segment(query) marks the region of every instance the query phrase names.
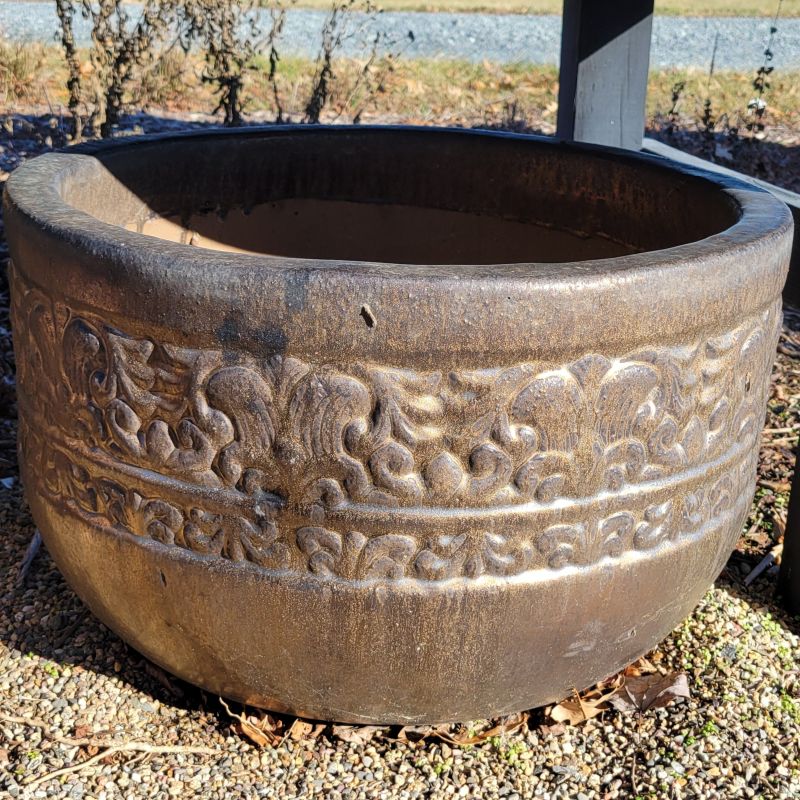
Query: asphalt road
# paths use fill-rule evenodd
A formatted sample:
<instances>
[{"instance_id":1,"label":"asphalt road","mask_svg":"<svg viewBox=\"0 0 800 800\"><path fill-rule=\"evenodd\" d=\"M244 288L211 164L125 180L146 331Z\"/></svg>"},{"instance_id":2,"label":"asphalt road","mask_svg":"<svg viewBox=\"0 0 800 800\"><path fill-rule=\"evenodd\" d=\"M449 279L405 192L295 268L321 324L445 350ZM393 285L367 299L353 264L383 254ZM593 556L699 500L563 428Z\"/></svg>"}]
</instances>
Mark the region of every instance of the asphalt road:
<instances>
[{"instance_id":1,"label":"asphalt road","mask_svg":"<svg viewBox=\"0 0 800 800\"><path fill-rule=\"evenodd\" d=\"M424 13L386 13L380 15L378 22L368 22L364 31L348 40L342 50L343 54L364 53L364 40L371 40L377 30L383 31L389 40L401 43L404 58L439 57L472 61L517 62L556 64L559 56L561 19L557 16ZM715 69L755 70L763 61L763 52L769 33L770 20L763 18L701 18L657 17L654 21L651 67L690 66L708 69L716 44ZM0 32L13 39L54 42L58 25L53 2L18 2L14 0L0 0ZM326 12L294 9L289 13L282 48L283 55L315 55L320 41L319 32ZM800 19L780 20L773 48L775 69L800 69ZM79 17L76 24L78 38L84 44L88 42L88 24ZM413 31L413 42L407 35Z\"/></svg>"}]
</instances>

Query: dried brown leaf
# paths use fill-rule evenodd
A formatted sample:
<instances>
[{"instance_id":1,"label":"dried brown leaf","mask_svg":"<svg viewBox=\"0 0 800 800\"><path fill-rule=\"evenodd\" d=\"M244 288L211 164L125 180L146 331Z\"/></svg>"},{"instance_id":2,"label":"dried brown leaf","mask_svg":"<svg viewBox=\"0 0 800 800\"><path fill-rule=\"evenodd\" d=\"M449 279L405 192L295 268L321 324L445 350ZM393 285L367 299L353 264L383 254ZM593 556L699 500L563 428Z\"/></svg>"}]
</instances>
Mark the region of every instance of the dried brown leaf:
<instances>
[{"instance_id":1,"label":"dried brown leaf","mask_svg":"<svg viewBox=\"0 0 800 800\"><path fill-rule=\"evenodd\" d=\"M645 657L642 657L624 669L623 674L624 678L633 677L638 677L642 675L657 673L657 669L654 664Z\"/></svg>"},{"instance_id":2,"label":"dried brown leaf","mask_svg":"<svg viewBox=\"0 0 800 800\"><path fill-rule=\"evenodd\" d=\"M307 738L310 738L314 731L314 724L298 718L296 718L290 727L287 736L294 741L300 741Z\"/></svg>"},{"instance_id":3,"label":"dried brown leaf","mask_svg":"<svg viewBox=\"0 0 800 800\"><path fill-rule=\"evenodd\" d=\"M623 713L644 713L650 709L664 707L676 700L690 697L690 693L687 675L681 672L672 672L664 675L658 674L627 678L624 684L610 699L610 703L619 711Z\"/></svg>"},{"instance_id":4,"label":"dried brown leaf","mask_svg":"<svg viewBox=\"0 0 800 800\"><path fill-rule=\"evenodd\" d=\"M577 696L561 702L548 710L548 716L558 723L567 724L572 726L585 722L587 718L584 713L580 703L580 699Z\"/></svg>"},{"instance_id":5,"label":"dried brown leaf","mask_svg":"<svg viewBox=\"0 0 800 800\"><path fill-rule=\"evenodd\" d=\"M560 735L566 732L567 728L563 723L557 723L553 725L541 725L538 729L542 734L547 735Z\"/></svg>"},{"instance_id":6,"label":"dried brown leaf","mask_svg":"<svg viewBox=\"0 0 800 800\"><path fill-rule=\"evenodd\" d=\"M548 712L549 716L558 723L565 723L569 725L578 725L598 715L608 707L607 703L619 691L618 686L614 685L612 689L604 693L597 689L590 690L582 695L575 691L573 696L550 708Z\"/></svg>"},{"instance_id":7,"label":"dried brown leaf","mask_svg":"<svg viewBox=\"0 0 800 800\"><path fill-rule=\"evenodd\" d=\"M332 730L333 736L345 742L361 745L368 743L377 735L386 731L386 727L366 725L333 725Z\"/></svg>"},{"instance_id":8,"label":"dried brown leaf","mask_svg":"<svg viewBox=\"0 0 800 800\"><path fill-rule=\"evenodd\" d=\"M437 732L438 737L457 745L471 745L480 743L496 736L512 733L518 730L527 724L529 717L529 712L519 712L500 719L485 730L472 734L467 729L452 735Z\"/></svg>"},{"instance_id":9,"label":"dried brown leaf","mask_svg":"<svg viewBox=\"0 0 800 800\"><path fill-rule=\"evenodd\" d=\"M396 737L398 741L413 743L422 741L429 738L449 738L449 731L451 727L448 723L435 726L429 725L403 726L399 731Z\"/></svg>"},{"instance_id":10,"label":"dried brown leaf","mask_svg":"<svg viewBox=\"0 0 800 800\"><path fill-rule=\"evenodd\" d=\"M282 739L281 732L282 724L268 713L265 713L260 717L232 712L224 700L220 697L220 701L230 716L237 721L237 725L239 732L246 736L257 745L261 747L274 746L280 743Z\"/></svg>"}]
</instances>

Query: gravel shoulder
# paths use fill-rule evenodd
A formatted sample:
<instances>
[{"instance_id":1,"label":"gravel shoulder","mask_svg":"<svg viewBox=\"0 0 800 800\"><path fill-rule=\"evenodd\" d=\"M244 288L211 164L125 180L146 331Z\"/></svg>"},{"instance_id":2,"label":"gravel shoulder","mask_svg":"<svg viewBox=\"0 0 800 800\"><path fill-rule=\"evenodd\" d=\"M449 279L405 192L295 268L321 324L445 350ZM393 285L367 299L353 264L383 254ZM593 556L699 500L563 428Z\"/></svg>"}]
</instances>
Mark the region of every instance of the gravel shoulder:
<instances>
[{"instance_id":1,"label":"gravel shoulder","mask_svg":"<svg viewBox=\"0 0 800 800\"><path fill-rule=\"evenodd\" d=\"M794 448L800 428L800 313L789 308L776 360L753 511L726 569L691 616L647 657L659 672L686 671L692 699L630 718L610 709L579 727L557 725L540 710L532 712L522 729L465 746L391 728L357 744L353 733L299 723L273 747L257 747L242 733L219 699L167 675L129 647L91 615L66 584L44 548L35 557L23 582L18 575L35 530L19 484L14 453L15 407L7 286L0 282L0 656L0 797L110 798L342 798L547 798L577 800L628 798L800 798L800 619L787 616L774 601L775 574L769 571L747 588L743 579L782 537ZM14 159L0 161L7 170L44 149L52 131L44 121L42 134L13 142ZM163 121L161 127L186 127L186 121ZM468 728L478 732L489 726L478 720ZM122 746L117 753L104 748L109 742ZM0 229L0 263L6 257Z\"/></svg>"},{"instance_id":2,"label":"gravel shoulder","mask_svg":"<svg viewBox=\"0 0 800 800\"><path fill-rule=\"evenodd\" d=\"M553 14L497 14L387 11L379 15L377 22L359 14L352 14L353 28L364 29L342 45L340 55L357 57L366 51L377 30L384 32L389 41L402 42L404 58L434 58L457 59L478 63L486 61L501 63L559 64L561 17ZM713 57L716 70L735 69L754 71L763 63L771 20L763 17L674 17L656 16L654 20L650 67L696 67L707 71ZM51 43L55 40L57 21L53 3L0 0L0 32L13 39ZM289 11L282 37L281 55L311 57L317 56L325 10L296 8ZM773 45L774 56L771 64L777 69L800 69L800 19L779 19ZM75 21L76 40L81 47L90 42L88 22L79 17ZM409 30L414 34L413 42L406 41Z\"/></svg>"}]
</instances>

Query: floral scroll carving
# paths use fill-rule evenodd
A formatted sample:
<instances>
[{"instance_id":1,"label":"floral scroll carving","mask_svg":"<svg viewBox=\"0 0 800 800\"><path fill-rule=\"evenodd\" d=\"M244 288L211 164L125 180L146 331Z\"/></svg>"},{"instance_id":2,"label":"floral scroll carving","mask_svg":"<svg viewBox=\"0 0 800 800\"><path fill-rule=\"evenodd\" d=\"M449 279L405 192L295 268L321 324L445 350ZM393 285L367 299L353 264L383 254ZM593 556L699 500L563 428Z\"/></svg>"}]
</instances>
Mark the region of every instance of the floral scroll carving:
<instances>
[{"instance_id":1,"label":"floral scroll carving","mask_svg":"<svg viewBox=\"0 0 800 800\"><path fill-rule=\"evenodd\" d=\"M118 330L97 317L55 302L14 274L14 320L28 462L41 490L102 524L202 555L355 580L414 578L425 580L516 574L531 569L586 565L688 536L729 512L753 479L752 453L761 424L780 312L777 304L728 332L689 344L652 347L615 357L589 353L568 364L527 363L505 368L420 372L366 363L312 364L281 354L261 361L246 353L178 346ZM532 515L528 534L484 532L443 532L437 521L443 513L488 510L502 514L517 507ZM342 514L367 509L387 516L409 509L421 515L420 534L399 529L375 535L341 523ZM538 523L536 515L599 497L627 497L627 505L597 519L591 510L581 519ZM141 480L130 484L97 464L121 465ZM666 480L676 483L675 496L654 498L647 494ZM702 478L705 465L732 461L709 481ZM229 499L217 509L197 500L217 492Z\"/></svg>"}]
</instances>

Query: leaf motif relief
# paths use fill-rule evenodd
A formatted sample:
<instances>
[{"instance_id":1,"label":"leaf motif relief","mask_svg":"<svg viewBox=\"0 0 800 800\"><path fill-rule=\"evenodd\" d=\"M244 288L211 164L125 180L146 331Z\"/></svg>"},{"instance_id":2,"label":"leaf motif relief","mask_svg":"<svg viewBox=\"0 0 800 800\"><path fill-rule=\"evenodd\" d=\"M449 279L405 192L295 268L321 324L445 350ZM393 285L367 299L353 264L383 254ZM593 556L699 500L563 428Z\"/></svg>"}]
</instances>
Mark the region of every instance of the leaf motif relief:
<instances>
[{"instance_id":1,"label":"leaf motif relief","mask_svg":"<svg viewBox=\"0 0 800 800\"><path fill-rule=\"evenodd\" d=\"M113 397L116 393L116 376L110 372L108 360L101 334L85 320L76 317L69 322L63 333L61 342L62 360L61 365L64 376L74 398L79 401L93 399L96 393L102 391L103 385L114 384L104 393Z\"/></svg>"},{"instance_id":2,"label":"leaf motif relief","mask_svg":"<svg viewBox=\"0 0 800 800\"><path fill-rule=\"evenodd\" d=\"M109 363L109 370L114 379L115 395L147 419L151 418L159 406L159 398L151 390L155 382L155 371L148 363L155 350L155 344L147 339L135 339L108 332L105 337Z\"/></svg>"},{"instance_id":3,"label":"leaf motif relief","mask_svg":"<svg viewBox=\"0 0 800 800\"><path fill-rule=\"evenodd\" d=\"M285 569L289 564L291 559L289 549L286 543L278 540L278 533L276 525L272 520L262 519L252 521L236 515L225 518L226 540L224 553L230 560L240 562L247 561L269 569Z\"/></svg>"},{"instance_id":4,"label":"leaf motif relief","mask_svg":"<svg viewBox=\"0 0 800 800\"><path fill-rule=\"evenodd\" d=\"M192 484L237 491L245 498L268 497L307 514L310 524L323 524L327 513L350 504L395 507L483 508L527 504L547 506L679 476L728 454L736 441L745 447L756 438L768 385L768 366L780 317L777 305L726 333L687 344L651 347L611 358L592 352L565 364L533 363L442 372L404 369L367 363L313 364L277 354L263 361L247 353L177 346L127 334L89 313L82 316L22 284L12 271L15 286L13 316L19 321L20 385L30 407L69 444L96 450L106 458ZM638 533L640 542L658 534Z\"/></svg>"},{"instance_id":5,"label":"leaf motif relief","mask_svg":"<svg viewBox=\"0 0 800 800\"><path fill-rule=\"evenodd\" d=\"M701 389L701 378L698 370L701 348L698 343L668 348L647 350L634 354L629 360L651 365L659 375L658 396L656 407L675 420L679 428L683 428L699 402Z\"/></svg>"},{"instance_id":6,"label":"leaf motif relief","mask_svg":"<svg viewBox=\"0 0 800 800\"><path fill-rule=\"evenodd\" d=\"M60 451L46 451L44 447L40 446L37 451L41 459L41 473L44 484L51 495L69 503L73 503L85 512L94 513L98 511L97 494L95 489L92 485L88 471L83 467L76 464Z\"/></svg>"},{"instance_id":7,"label":"leaf motif relief","mask_svg":"<svg viewBox=\"0 0 800 800\"><path fill-rule=\"evenodd\" d=\"M368 463L373 482L378 487L385 490L391 495L396 497L402 502L413 505L419 503L423 496L424 486L422 481L416 472L416 464L413 454L405 447L397 441L388 441L376 450L370 457Z\"/></svg>"},{"instance_id":8,"label":"leaf motif relief","mask_svg":"<svg viewBox=\"0 0 800 800\"><path fill-rule=\"evenodd\" d=\"M598 545L593 554L593 561L598 561L604 557L617 558L630 549L636 521L634 516L629 512L621 512L604 519L599 526Z\"/></svg>"},{"instance_id":9,"label":"leaf motif relief","mask_svg":"<svg viewBox=\"0 0 800 800\"><path fill-rule=\"evenodd\" d=\"M406 535L392 534L384 534L368 540L364 547L358 569L358 576L364 578L384 578L396 580L404 577L409 563L417 550L417 543L415 538Z\"/></svg>"},{"instance_id":10,"label":"leaf motif relief","mask_svg":"<svg viewBox=\"0 0 800 800\"><path fill-rule=\"evenodd\" d=\"M732 421L736 412L737 381L733 380L733 375L737 372L739 348L737 344L742 337L743 329L738 329L708 340L705 347L706 356L701 371L703 388L700 403L701 413L707 418L706 453L707 458L713 458L722 453L728 444Z\"/></svg>"},{"instance_id":11,"label":"leaf motif relief","mask_svg":"<svg viewBox=\"0 0 800 800\"><path fill-rule=\"evenodd\" d=\"M165 544L174 544L181 533L184 519L182 512L173 505L165 501L157 499L146 499L137 493L133 500L133 506L138 515L137 519L131 526L135 533L139 529L142 535Z\"/></svg>"},{"instance_id":12,"label":"leaf motif relief","mask_svg":"<svg viewBox=\"0 0 800 800\"><path fill-rule=\"evenodd\" d=\"M686 454L679 441L679 431L676 421L670 417L664 417L658 426L652 433L647 441L648 453L661 465L674 468L686 463Z\"/></svg>"},{"instance_id":13,"label":"leaf motif relief","mask_svg":"<svg viewBox=\"0 0 800 800\"><path fill-rule=\"evenodd\" d=\"M537 536L536 543L537 550L544 556L549 567L553 569L559 569L566 566L572 566L580 564L580 554L585 550L586 526L580 522L575 524L563 524L551 526Z\"/></svg>"},{"instance_id":14,"label":"leaf motif relief","mask_svg":"<svg viewBox=\"0 0 800 800\"><path fill-rule=\"evenodd\" d=\"M595 411L597 420L595 431L603 446L608 447L618 442L636 437L638 425L643 414L647 415L646 404L658 382L658 373L649 365L633 363L619 363L611 366L601 380L595 404Z\"/></svg>"},{"instance_id":15,"label":"leaf motif relief","mask_svg":"<svg viewBox=\"0 0 800 800\"><path fill-rule=\"evenodd\" d=\"M702 423L696 415L693 415L682 432L681 445L684 453L685 463L689 466L699 463L704 453L705 439Z\"/></svg>"},{"instance_id":16,"label":"leaf motif relief","mask_svg":"<svg viewBox=\"0 0 800 800\"><path fill-rule=\"evenodd\" d=\"M574 467L571 458L565 454L557 452L534 455L518 469L514 477L514 483L521 496L536 500L543 504L551 503L559 497L564 495L569 477Z\"/></svg>"},{"instance_id":17,"label":"leaf motif relief","mask_svg":"<svg viewBox=\"0 0 800 800\"><path fill-rule=\"evenodd\" d=\"M214 441L189 418L181 420L174 428L172 437L166 423L160 420L155 420L148 426L145 437L148 458L155 463L159 463L175 476L187 477L196 474L199 484L217 486L220 482L217 475L210 470L217 455L219 443Z\"/></svg>"},{"instance_id":18,"label":"leaf motif relief","mask_svg":"<svg viewBox=\"0 0 800 800\"><path fill-rule=\"evenodd\" d=\"M619 512L599 521L559 524L549 527L536 538L536 546L551 568L557 569L567 566L584 566L594 564L605 558L617 558L624 552L630 548L636 522L635 517L629 512Z\"/></svg>"},{"instance_id":19,"label":"leaf motif relief","mask_svg":"<svg viewBox=\"0 0 800 800\"><path fill-rule=\"evenodd\" d=\"M732 434L737 441L744 442L756 434L763 421L763 409L768 392L769 358L765 358L765 353L769 356L770 350L764 346L765 333L763 328L757 328L746 337L741 346L736 373L733 380L738 391L733 394L738 397L732 421Z\"/></svg>"},{"instance_id":20,"label":"leaf motif relief","mask_svg":"<svg viewBox=\"0 0 800 800\"><path fill-rule=\"evenodd\" d=\"M354 421L367 419L372 411L371 399L367 387L357 379L336 374L309 374L303 378L293 394L289 406L291 436L300 443L307 458L336 459L344 453L345 433Z\"/></svg>"},{"instance_id":21,"label":"leaf motif relief","mask_svg":"<svg viewBox=\"0 0 800 800\"><path fill-rule=\"evenodd\" d=\"M706 519L706 509L704 504L705 494L705 488L701 487L696 490L689 492L683 497L679 527L679 531L681 535L690 535L699 530L700 530Z\"/></svg>"},{"instance_id":22,"label":"leaf motif relief","mask_svg":"<svg viewBox=\"0 0 800 800\"><path fill-rule=\"evenodd\" d=\"M458 577L464 573L464 566L470 554L469 542L465 533L457 535L443 535L435 537L428 542L426 547L421 550L417 556L414 563L416 574L426 580L438 581Z\"/></svg>"},{"instance_id":23,"label":"leaf motif relief","mask_svg":"<svg viewBox=\"0 0 800 800\"><path fill-rule=\"evenodd\" d=\"M500 448L491 442L487 442L476 447L470 455L469 462L470 470L464 495L467 500L475 501L491 498L510 483L513 467L510 457Z\"/></svg>"},{"instance_id":24,"label":"leaf motif relief","mask_svg":"<svg viewBox=\"0 0 800 800\"><path fill-rule=\"evenodd\" d=\"M524 424L536 433L539 451L556 451L568 453L576 449L580 438L585 417L585 403L580 387L573 377L565 371L543 373L522 390L513 401L511 409L511 419Z\"/></svg>"},{"instance_id":25,"label":"leaf motif relief","mask_svg":"<svg viewBox=\"0 0 800 800\"><path fill-rule=\"evenodd\" d=\"M483 537L483 545L480 553L484 571L494 575L507 576L522 573L529 568L533 560L533 549L527 540L517 540L495 533L485 533Z\"/></svg>"},{"instance_id":26,"label":"leaf motif relief","mask_svg":"<svg viewBox=\"0 0 800 800\"><path fill-rule=\"evenodd\" d=\"M183 530L183 538L191 550L204 555L213 555L222 556L225 550L225 539L222 527L222 519L220 515L205 511L200 508L195 507L190 510L188 519Z\"/></svg>"},{"instance_id":27,"label":"leaf motif relief","mask_svg":"<svg viewBox=\"0 0 800 800\"><path fill-rule=\"evenodd\" d=\"M266 568L279 569L287 567L291 561L289 549L285 542L278 540L277 528L273 520L263 519L252 521L237 515L225 515L209 513L199 508L192 508L189 514L189 519L182 530L182 538L190 550L206 555L213 555L237 562L250 562Z\"/></svg>"},{"instance_id":28,"label":"leaf motif relief","mask_svg":"<svg viewBox=\"0 0 800 800\"><path fill-rule=\"evenodd\" d=\"M523 463L537 452L537 446L538 442L536 432L528 425L512 423L508 414L504 409L497 413L491 432L491 439L501 447L510 457L515 464Z\"/></svg>"},{"instance_id":29,"label":"leaf motif relief","mask_svg":"<svg viewBox=\"0 0 800 800\"><path fill-rule=\"evenodd\" d=\"M163 500L145 498L136 491L126 490L110 481L103 481L102 490L107 515L121 526L138 536L151 539L167 545L173 545L181 538L184 521L183 513L175 506Z\"/></svg>"},{"instance_id":30,"label":"leaf motif relief","mask_svg":"<svg viewBox=\"0 0 800 800\"><path fill-rule=\"evenodd\" d=\"M37 293L31 292L31 304L25 309L13 303L11 308L12 324L17 348L22 350L27 354L27 358L17 359L16 370L18 384L26 390L29 396L53 410L58 400L56 389L53 379L58 372L58 359L56 353L56 332L54 315L51 302Z\"/></svg>"},{"instance_id":31,"label":"leaf motif relief","mask_svg":"<svg viewBox=\"0 0 800 800\"><path fill-rule=\"evenodd\" d=\"M633 539L633 544L636 549L644 550L653 548L659 545L664 541L673 537L675 532L672 525L674 505L672 499L660 504L648 506L644 512L644 521L637 526L635 535Z\"/></svg>"},{"instance_id":32,"label":"leaf motif relief","mask_svg":"<svg viewBox=\"0 0 800 800\"><path fill-rule=\"evenodd\" d=\"M381 436L389 435L413 451L428 442L436 442L441 436L440 422L443 412L443 406L440 394L441 375L437 372L429 373L418 373L408 370L373 369L367 371L368 379L377 399L374 416L376 430L381 430ZM381 426L385 418L388 431Z\"/></svg>"},{"instance_id":33,"label":"leaf motif relief","mask_svg":"<svg viewBox=\"0 0 800 800\"><path fill-rule=\"evenodd\" d=\"M734 505L737 499L734 490L734 482L732 476L728 474L724 474L718 479L710 489L708 495L708 500L710 508L710 516L716 517L730 510Z\"/></svg>"},{"instance_id":34,"label":"leaf motif relief","mask_svg":"<svg viewBox=\"0 0 800 800\"><path fill-rule=\"evenodd\" d=\"M352 530L343 535L322 527L303 527L296 532L297 546L308 559L309 569L316 574L334 577L353 578L356 574L356 564L367 540L364 535Z\"/></svg>"},{"instance_id":35,"label":"leaf motif relief","mask_svg":"<svg viewBox=\"0 0 800 800\"><path fill-rule=\"evenodd\" d=\"M119 398L113 398L104 408L103 419L105 426L105 433L109 441L122 453L134 459L141 459L146 457L147 451L144 434L140 438L140 432L142 428L142 420L129 405Z\"/></svg>"},{"instance_id":36,"label":"leaf motif relief","mask_svg":"<svg viewBox=\"0 0 800 800\"><path fill-rule=\"evenodd\" d=\"M316 574L334 576L338 574L337 567L341 559L343 550L342 535L321 527L302 527L296 533L296 540L299 548L308 558L309 569Z\"/></svg>"},{"instance_id":37,"label":"leaf motif relief","mask_svg":"<svg viewBox=\"0 0 800 800\"><path fill-rule=\"evenodd\" d=\"M598 445L596 452L598 467L604 471L601 487L613 492L620 490L625 484L635 482L641 475L648 463L646 450L642 442L634 439L628 439L607 447L603 452Z\"/></svg>"},{"instance_id":38,"label":"leaf motif relief","mask_svg":"<svg viewBox=\"0 0 800 800\"><path fill-rule=\"evenodd\" d=\"M207 382L205 396L209 406L222 413L233 424L218 458L218 468L223 479L228 485L237 486L246 470L251 467L267 473L273 465L272 449L276 434L276 414L272 401L272 391L267 382L253 370L239 366L221 368L212 373Z\"/></svg>"},{"instance_id":39,"label":"leaf motif relief","mask_svg":"<svg viewBox=\"0 0 800 800\"><path fill-rule=\"evenodd\" d=\"M93 443L99 443L106 438L102 407L98 406L94 398L100 392L106 397L114 397L116 383L113 375L109 377L106 353L99 333L85 321L75 318L67 324L60 343L61 353L59 372L64 384L65 399L71 413L64 416L63 423L68 433L82 437ZM113 388L105 389L110 383Z\"/></svg>"},{"instance_id":40,"label":"leaf motif relief","mask_svg":"<svg viewBox=\"0 0 800 800\"><path fill-rule=\"evenodd\" d=\"M349 531L344 535L321 527L303 527L296 532L297 545L308 559L309 569L316 574L351 579L386 578L396 580L405 576L407 567L417 549L417 543L413 537L394 534L384 534L369 539L359 532Z\"/></svg>"},{"instance_id":41,"label":"leaf motif relief","mask_svg":"<svg viewBox=\"0 0 800 800\"><path fill-rule=\"evenodd\" d=\"M370 385L374 398L368 424L356 431L351 427L345 432L349 452L358 460L366 463L369 471L368 477L377 492L368 487L360 487L363 495L370 500L387 495L404 505L417 505L427 497L428 489L423 474L427 457L440 453L440 430L437 424L442 415L442 400L435 395L441 381L439 373L419 374L403 370L373 369L364 371L363 379ZM429 471L432 478L436 480L436 467ZM447 490L439 483L439 490Z\"/></svg>"}]
</instances>

